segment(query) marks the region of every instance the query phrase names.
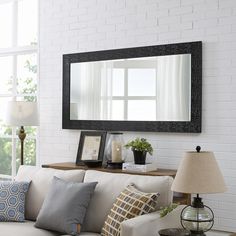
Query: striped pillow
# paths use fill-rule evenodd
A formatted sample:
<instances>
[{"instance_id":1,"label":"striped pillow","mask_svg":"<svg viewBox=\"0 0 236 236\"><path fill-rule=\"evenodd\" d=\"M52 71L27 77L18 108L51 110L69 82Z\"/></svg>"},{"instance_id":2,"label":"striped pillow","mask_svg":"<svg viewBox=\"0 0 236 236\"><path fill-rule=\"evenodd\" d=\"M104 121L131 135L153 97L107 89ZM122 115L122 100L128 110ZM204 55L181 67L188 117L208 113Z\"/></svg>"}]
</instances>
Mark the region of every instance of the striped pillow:
<instances>
[{"instance_id":1,"label":"striped pillow","mask_svg":"<svg viewBox=\"0 0 236 236\"><path fill-rule=\"evenodd\" d=\"M133 218L137 216L149 213L154 211L157 203L157 198L159 197L159 193L146 193L142 192L136 188L134 184L130 184L123 190L117 198L111 209L110 213L109 213L102 229L101 236L119 236L120 234L121 223L126 220Z\"/></svg>"}]
</instances>

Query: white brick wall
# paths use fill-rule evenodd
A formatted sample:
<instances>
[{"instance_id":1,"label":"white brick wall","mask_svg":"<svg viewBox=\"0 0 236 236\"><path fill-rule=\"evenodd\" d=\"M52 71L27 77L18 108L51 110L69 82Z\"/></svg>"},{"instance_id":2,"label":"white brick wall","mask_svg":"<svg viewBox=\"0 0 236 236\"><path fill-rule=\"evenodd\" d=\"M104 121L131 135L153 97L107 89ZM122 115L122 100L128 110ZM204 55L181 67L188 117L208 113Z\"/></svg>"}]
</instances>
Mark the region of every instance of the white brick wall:
<instances>
[{"instance_id":1,"label":"white brick wall","mask_svg":"<svg viewBox=\"0 0 236 236\"><path fill-rule=\"evenodd\" d=\"M75 161L79 136L79 131L61 130L62 119L62 54L66 53L99 50L107 49L182 42L199 40L203 41L203 122L201 134L142 133L126 132L125 140L141 135L151 141L155 149L154 155L151 160L157 162L159 167L168 168L176 168L185 150L194 150L196 145L201 145L203 149L214 151L226 180L228 187L227 194L205 195L205 203L209 204L215 211L215 227L220 229L236 231L236 84L236 0L40 0L40 105L41 117L39 154L41 163L47 163L69 161Z\"/></svg>"}]
</instances>

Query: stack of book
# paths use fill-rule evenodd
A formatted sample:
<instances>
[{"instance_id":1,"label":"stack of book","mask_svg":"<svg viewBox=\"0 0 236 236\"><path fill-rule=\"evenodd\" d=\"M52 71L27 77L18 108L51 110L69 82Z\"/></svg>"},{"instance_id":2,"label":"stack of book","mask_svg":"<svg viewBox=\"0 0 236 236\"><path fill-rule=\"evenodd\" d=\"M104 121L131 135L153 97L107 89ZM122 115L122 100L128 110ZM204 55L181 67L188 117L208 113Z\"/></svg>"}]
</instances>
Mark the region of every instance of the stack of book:
<instances>
[{"instance_id":1,"label":"stack of book","mask_svg":"<svg viewBox=\"0 0 236 236\"><path fill-rule=\"evenodd\" d=\"M155 164L151 163L147 163L143 165L137 164L135 164L131 162L127 162L122 164L122 170L128 171L139 172L146 172L153 171L157 170L157 168Z\"/></svg>"}]
</instances>

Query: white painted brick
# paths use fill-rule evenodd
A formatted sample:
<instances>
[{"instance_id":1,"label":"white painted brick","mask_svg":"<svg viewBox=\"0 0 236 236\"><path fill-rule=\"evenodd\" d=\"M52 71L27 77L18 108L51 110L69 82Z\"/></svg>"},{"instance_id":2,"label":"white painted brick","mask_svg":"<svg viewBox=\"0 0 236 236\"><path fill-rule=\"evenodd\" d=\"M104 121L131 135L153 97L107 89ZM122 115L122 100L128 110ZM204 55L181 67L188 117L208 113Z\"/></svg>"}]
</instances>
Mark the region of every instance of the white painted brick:
<instances>
[{"instance_id":1,"label":"white painted brick","mask_svg":"<svg viewBox=\"0 0 236 236\"><path fill-rule=\"evenodd\" d=\"M138 23L134 22L128 22L127 24L127 22L124 24L117 24L115 27L115 28L117 31L121 31L125 30L128 31L133 29L136 28Z\"/></svg>"},{"instance_id":2,"label":"white painted brick","mask_svg":"<svg viewBox=\"0 0 236 236\"><path fill-rule=\"evenodd\" d=\"M124 38L126 36L126 32L124 31L115 32L117 31L113 32L108 32L110 33L106 34L106 37L109 41L109 39L113 39ZM138 36L138 33L137 34Z\"/></svg>"},{"instance_id":3,"label":"white painted brick","mask_svg":"<svg viewBox=\"0 0 236 236\"><path fill-rule=\"evenodd\" d=\"M96 28L98 29L94 31L96 32L96 31L100 33L101 32L106 33L107 32L111 32L115 31L116 27L115 25L106 25L102 26L98 27L100 28Z\"/></svg>"},{"instance_id":4,"label":"white painted brick","mask_svg":"<svg viewBox=\"0 0 236 236\"><path fill-rule=\"evenodd\" d=\"M236 24L235 24L231 26L233 34L234 33L236 33Z\"/></svg>"},{"instance_id":5,"label":"white painted brick","mask_svg":"<svg viewBox=\"0 0 236 236\"><path fill-rule=\"evenodd\" d=\"M159 6L157 2L157 1L151 4L147 4L146 2L143 4L139 4L137 7L137 13L145 12L148 13L148 14L157 12L159 8Z\"/></svg>"},{"instance_id":6,"label":"white painted brick","mask_svg":"<svg viewBox=\"0 0 236 236\"><path fill-rule=\"evenodd\" d=\"M62 109L62 54L116 48L133 47L200 40L203 41L203 95L202 134L142 133L125 132L124 139L127 141L137 136L146 137L154 146L154 156L148 156L148 160L156 163L161 168L177 168L185 151L194 150L196 145L201 145L204 150L213 150L221 168L229 189L227 193L210 195L204 195L204 202L213 207L216 214L215 227L220 229L236 231L235 223L236 215L227 213L231 210L235 213L236 199L236 121L236 17L236 0L102 0L40 0L40 105L40 142L39 151L41 164L56 162L75 161L79 139L80 131L74 130L62 130L62 119L61 115ZM133 160L132 153L128 152L128 159Z\"/></svg>"},{"instance_id":7,"label":"white painted brick","mask_svg":"<svg viewBox=\"0 0 236 236\"><path fill-rule=\"evenodd\" d=\"M106 23L109 24L121 24L125 22L125 17L123 16L118 16L114 17L110 17L109 19L106 19Z\"/></svg>"},{"instance_id":8,"label":"white painted brick","mask_svg":"<svg viewBox=\"0 0 236 236\"><path fill-rule=\"evenodd\" d=\"M126 15L125 17L125 21L128 22L136 22L140 20L145 20L146 18L146 13L145 12L143 13L131 15Z\"/></svg>"},{"instance_id":9,"label":"white painted brick","mask_svg":"<svg viewBox=\"0 0 236 236\"><path fill-rule=\"evenodd\" d=\"M70 16L74 16L78 17L80 15L84 15L88 14L88 8L84 8L80 7L82 8L73 8L69 10L69 14Z\"/></svg>"},{"instance_id":10,"label":"white painted brick","mask_svg":"<svg viewBox=\"0 0 236 236\"><path fill-rule=\"evenodd\" d=\"M186 7L181 7L169 9L169 13L170 17L172 15L182 15L190 13L192 13L193 9L192 6L184 6Z\"/></svg>"},{"instance_id":11,"label":"white painted brick","mask_svg":"<svg viewBox=\"0 0 236 236\"><path fill-rule=\"evenodd\" d=\"M81 1L77 1L78 6L78 8L76 4L76 7L77 9L87 7L94 7L92 6L96 5L97 0L79 0ZM68 3L70 2L69 0Z\"/></svg>"},{"instance_id":12,"label":"white painted brick","mask_svg":"<svg viewBox=\"0 0 236 236\"><path fill-rule=\"evenodd\" d=\"M80 22L84 22L85 20L85 22L89 21L94 20L97 18L96 14L87 14L81 15L83 14L79 15L78 16L78 21Z\"/></svg>"},{"instance_id":13,"label":"white painted brick","mask_svg":"<svg viewBox=\"0 0 236 236\"><path fill-rule=\"evenodd\" d=\"M220 8L222 9L213 10L209 10L209 8L206 12L206 17L208 18L212 18L219 17L217 18L223 17L227 17L231 16L232 10L231 8Z\"/></svg>"},{"instance_id":14,"label":"white painted brick","mask_svg":"<svg viewBox=\"0 0 236 236\"><path fill-rule=\"evenodd\" d=\"M150 43L150 45L152 45L156 44L156 43L158 40L158 35L154 33L152 34L148 34L150 35L143 34L143 35L138 37L138 42L143 43L142 45L145 46L148 44L146 43Z\"/></svg>"},{"instance_id":15,"label":"white painted brick","mask_svg":"<svg viewBox=\"0 0 236 236\"><path fill-rule=\"evenodd\" d=\"M219 18L219 25L230 25L235 24L236 18L236 16L233 16L229 17L225 17Z\"/></svg>"},{"instance_id":16,"label":"white painted brick","mask_svg":"<svg viewBox=\"0 0 236 236\"><path fill-rule=\"evenodd\" d=\"M171 40L171 39L175 40L180 38L181 34L180 32L176 31L177 32L172 32L160 33L159 38L161 41L166 40Z\"/></svg>"},{"instance_id":17,"label":"white painted brick","mask_svg":"<svg viewBox=\"0 0 236 236\"><path fill-rule=\"evenodd\" d=\"M205 2L205 0L181 0L181 6L189 5L193 5L204 4Z\"/></svg>"},{"instance_id":18,"label":"white painted brick","mask_svg":"<svg viewBox=\"0 0 236 236\"><path fill-rule=\"evenodd\" d=\"M168 8L172 8L179 7L180 6L180 2L182 1L179 0L160 0L159 3L159 7L162 9Z\"/></svg>"},{"instance_id":19,"label":"white painted brick","mask_svg":"<svg viewBox=\"0 0 236 236\"><path fill-rule=\"evenodd\" d=\"M76 16L72 16L70 17L64 18L62 19L63 23L69 24L68 23L70 24L71 23L77 23L78 21L78 17Z\"/></svg>"},{"instance_id":20,"label":"white painted brick","mask_svg":"<svg viewBox=\"0 0 236 236\"><path fill-rule=\"evenodd\" d=\"M169 14L169 9L160 9L162 10L158 10L156 13L156 16L159 17L167 17Z\"/></svg>"},{"instance_id":21,"label":"white painted brick","mask_svg":"<svg viewBox=\"0 0 236 236\"><path fill-rule=\"evenodd\" d=\"M107 10L109 11L118 10L116 9L121 9L125 8L126 4L126 2L121 0L120 1L116 1L112 4L106 4Z\"/></svg>"},{"instance_id":22,"label":"white painted brick","mask_svg":"<svg viewBox=\"0 0 236 236\"><path fill-rule=\"evenodd\" d=\"M175 24L179 24L180 22L180 16L173 16L169 17L159 17L158 20L158 24L161 25L166 25L166 24L170 25Z\"/></svg>"},{"instance_id":23,"label":"white painted brick","mask_svg":"<svg viewBox=\"0 0 236 236\"><path fill-rule=\"evenodd\" d=\"M76 29L84 29L88 27L88 26L87 22L74 22L70 24L69 25L69 29L73 30Z\"/></svg>"},{"instance_id":24,"label":"white painted brick","mask_svg":"<svg viewBox=\"0 0 236 236\"><path fill-rule=\"evenodd\" d=\"M116 10L116 12L113 11L113 12L110 13L112 14L125 16L128 15L136 14L137 12L137 7L135 6L133 7L129 7L121 9Z\"/></svg>"},{"instance_id":25,"label":"white painted brick","mask_svg":"<svg viewBox=\"0 0 236 236\"><path fill-rule=\"evenodd\" d=\"M235 7L235 0L219 0L219 8L228 8L229 7L230 8Z\"/></svg>"},{"instance_id":26,"label":"white painted brick","mask_svg":"<svg viewBox=\"0 0 236 236\"><path fill-rule=\"evenodd\" d=\"M206 12L206 16L208 11L218 10L219 6L218 8L218 0L210 0L208 1L206 0L204 3L196 5L194 5L193 10L195 12Z\"/></svg>"},{"instance_id":27,"label":"white painted brick","mask_svg":"<svg viewBox=\"0 0 236 236\"><path fill-rule=\"evenodd\" d=\"M154 18L147 18L147 19L143 21L137 22L137 27L142 28L146 28L149 24L150 26L154 26L156 25L157 27L157 21L158 23L157 17L152 17ZM155 27L156 29L158 28L156 27Z\"/></svg>"},{"instance_id":28,"label":"white painted brick","mask_svg":"<svg viewBox=\"0 0 236 236\"><path fill-rule=\"evenodd\" d=\"M182 15L181 18L182 22L188 21L201 20L206 18L205 15L205 14L203 11L201 12L194 13Z\"/></svg>"},{"instance_id":29,"label":"white painted brick","mask_svg":"<svg viewBox=\"0 0 236 236\"><path fill-rule=\"evenodd\" d=\"M195 40L202 38L203 38L203 37L205 33L204 29L198 29L194 30L195 29L191 30L185 30L181 32L182 36L182 38L187 38L188 40L192 39L192 40L196 39Z\"/></svg>"},{"instance_id":30,"label":"white painted brick","mask_svg":"<svg viewBox=\"0 0 236 236\"><path fill-rule=\"evenodd\" d=\"M117 40L121 41L126 39L115 39L111 40L109 39L105 39L107 40L97 41L96 43L96 47L102 50L108 49L110 48L108 47L115 48L116 46L116 42ZM109 47L108 46L109 44Z\"/></svg>"},{"instance_id":31,"label":"white painted brick","mask_svg":"<svg viewBox=\"0 0 236 236\"><path fill-rule=\"evenodd\" d=\"M227 26L220 26L212 27L208 27L206 30L206 34L209 35L214 35L227 34L231 33L232 27L229 25L225 25Z\"/></svg>"},{"instance_id":32,"label":"white painted brick","mask_svg":"<svg viewBox=\"0 0 236 236\"><path fill-rule=\"evenodd\" d=\"M148 34L148 35L156 33L158 29L157 27L149 27L147 28L135 28L137 29L130 30L127 32L125 33L129 36L138 35L142 36L140 35Z\"/></svg>"},{"instance_id":33,"label":"white painted brick","mask_svg":"<svg viewBox=\"0 0 236 236\"><path fill-rule=\"evenodd\" d=\"M193 27L194 29L203 28L209 28L216 27L218 23L218 21L215 17L214 19L207 19L195 21L193 23Z\"/></svg>"},{"instance_id":34,"label":"white painted brick","mask_svg":"<svg viewBox=\"0 0 236 236\"><path fill-rule=\"evenodd\" d=\"M236 38L236 33L231 33L233 34L229 34L221 35L219 37L219 41L224 42L235 42Z\"/></svg>"},{"instance_id":35,"label":"white painted brick","mask_svg":"<svg viewBox=\"0 0 236 236\"><path fill-rule=\"evenodd\" d=\"M193 27L193 23L191 22L183 22L185 23L181 23L177 25L169 25L169 31L173 31L184 30L191 30Z\"/></svg>"}]
</instances>

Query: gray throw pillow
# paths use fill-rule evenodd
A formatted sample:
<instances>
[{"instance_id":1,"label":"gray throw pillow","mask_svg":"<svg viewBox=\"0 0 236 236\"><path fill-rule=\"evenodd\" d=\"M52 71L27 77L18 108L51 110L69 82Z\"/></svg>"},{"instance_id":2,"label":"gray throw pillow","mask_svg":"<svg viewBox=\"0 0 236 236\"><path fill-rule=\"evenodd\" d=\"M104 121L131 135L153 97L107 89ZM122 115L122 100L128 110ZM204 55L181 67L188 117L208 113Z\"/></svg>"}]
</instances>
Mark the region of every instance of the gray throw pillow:
<instances>
[{"instance_id":1,"label":"gray throw pillow","mask_svg":"<svg viewBox=\"0 0 236 236\"><path fill-rule=\"evenodd\" d=\"M61 179L54 177L50 188L46 196L36 221L35 226L39 228L51 230L72 235L76 235L80 233L81 226L85 217L86 211L95 188L98 182L84 183L67 182Z\"/></svg>"},{"instance_id":2,"label":"gray throw pillow","mask_svg":"<svg viewBox=\"0 0 236 236\"><path fill-rule=\"evenodd\" d=\"M0 221L10 221L23 222L25 219L25 199L30 183L28 182L5 181L4 181L0 181Z\"/></svg>"}]
</instances>

